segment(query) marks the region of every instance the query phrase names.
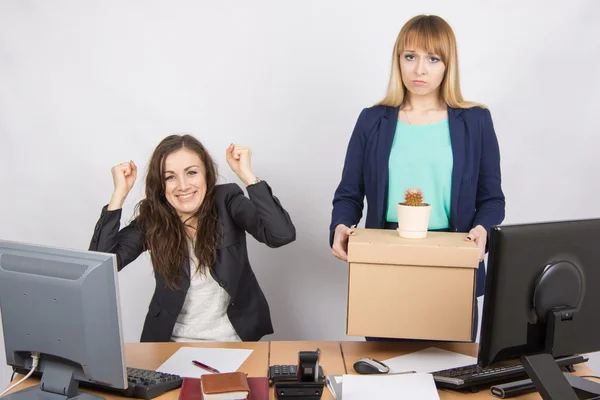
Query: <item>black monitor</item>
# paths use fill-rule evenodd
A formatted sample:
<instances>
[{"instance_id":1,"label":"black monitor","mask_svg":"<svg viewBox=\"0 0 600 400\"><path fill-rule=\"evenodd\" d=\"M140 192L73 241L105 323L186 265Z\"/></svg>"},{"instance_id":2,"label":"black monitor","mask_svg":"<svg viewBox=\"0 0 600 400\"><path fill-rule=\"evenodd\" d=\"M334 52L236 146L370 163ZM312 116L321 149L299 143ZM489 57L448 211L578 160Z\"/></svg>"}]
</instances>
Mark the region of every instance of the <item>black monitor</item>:
<instances>
[{"instance_id":1,"label":"black monitor","mask_svg":"<svg viewBox=\"0 0 600 400\"><path fill-rule=\"evenodd\" d=\"M559 386L570 393L546 398L577 399L572 387L578 387L576 380L562 374L553 359L557 357L600 351L600 219L493 226L490 233L490 245L478 361L482 367L505 360L520 359L537 389L544 396L545 392L561 390L550 386Z\"/></svg>"},{"instance_id":2,"label":"black monitor","mask_svg":"<svg viewBox=\"0 0 600 400\"><path fill-rule=\"evenodd\" d=\"M31 369L33 362L32 355L39 355L38 371L42 373L41 384L2 397L8 399L102 399L98 396L78 392L78 383L82 381L95 383L119 389L127 388L127 373L124 359L123 340L119 308L116 255L86 251L78 251L0 240L0 304L7 364L17 369Z\"/></svg>"}]
</instances>

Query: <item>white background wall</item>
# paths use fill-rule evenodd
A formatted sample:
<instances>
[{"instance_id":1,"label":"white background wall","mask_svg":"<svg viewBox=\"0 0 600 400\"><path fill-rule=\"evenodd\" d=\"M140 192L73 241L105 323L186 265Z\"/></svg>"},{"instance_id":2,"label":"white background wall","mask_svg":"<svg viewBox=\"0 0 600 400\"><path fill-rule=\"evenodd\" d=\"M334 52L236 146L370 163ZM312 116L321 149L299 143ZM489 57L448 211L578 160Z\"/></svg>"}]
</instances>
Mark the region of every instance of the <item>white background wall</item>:
<instances>
[{"instance_id":1,"label":"white background wall","mask_svg":"<svg viewBox=\"0 0 600 400\"><path fill-rule=\"evenodd\" d=\"M231 141L253 147L254 173L269 182L297 225L297 242L272 251L249 238L251 262L270 303L276 333L268 339L345 339L346 266L332 257L327 243L333 192L339 180L348 139L360 110L380 100L386 88L393 43L402 25L416 13L440 14L452 25L458 38L463 92L466 98L487 104L491 109L501 148L504 190L507 198L506 223L600 216L597 204L600 176L598 114L600 103L600 25L596 20L600 7L597 1L423 1L419 2L338 0L272 1L45 1L3 0L0 6L0 238L80 249L87 248L94 224L112 189L110 166L133 158L143 170L153 148L167 134L190 131L205 143L220 165L222 181L237 181L225 163L224 150ZM137 341L154 283L148 257L143 256L119 274L125 341ZM127 219L144 190L139 179L125 207ZM0 387L8 380L8 369L0 373Z\"/></svg>"}]
</instances>

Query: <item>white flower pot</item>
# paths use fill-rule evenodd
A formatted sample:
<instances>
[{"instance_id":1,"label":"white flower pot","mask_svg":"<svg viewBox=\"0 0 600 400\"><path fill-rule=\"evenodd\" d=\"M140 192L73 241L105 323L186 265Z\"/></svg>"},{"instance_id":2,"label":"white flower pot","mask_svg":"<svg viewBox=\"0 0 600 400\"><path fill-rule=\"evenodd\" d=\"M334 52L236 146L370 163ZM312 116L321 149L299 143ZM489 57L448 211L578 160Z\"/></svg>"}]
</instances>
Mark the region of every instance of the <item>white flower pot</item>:
<instances>
[{"instance_id":1,"label":"white flower pot","mask_svg":"<svg viewBox=\"0 0 600 400\"><path fill-rule=\"evenodd\" d=\"M398 203L397 207L398 209L398 227L397 229L400 237L417 239L426 237L431 213L431 205L415 206L408 206Z\"/></svg>"}]
</instances>

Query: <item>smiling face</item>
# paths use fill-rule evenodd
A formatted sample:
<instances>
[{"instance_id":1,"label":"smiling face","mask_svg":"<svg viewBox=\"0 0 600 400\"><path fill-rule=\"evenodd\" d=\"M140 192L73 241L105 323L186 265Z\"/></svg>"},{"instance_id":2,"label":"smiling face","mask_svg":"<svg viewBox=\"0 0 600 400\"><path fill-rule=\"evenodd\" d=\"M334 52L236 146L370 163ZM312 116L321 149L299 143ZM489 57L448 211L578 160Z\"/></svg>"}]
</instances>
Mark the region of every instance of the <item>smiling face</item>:
<instances>
[{"instance_id":1,"label":"smiling face","mask_svg":"<svg viewBox=\"0 0 600 400\"><path fill-rule=\"evenodd\" d=\"M168 155L165 160L163 175L165 196L170 205L172 206L183 221L188 220L200 207L206 195L207 187L203 163L198 154L184 147Z\"/></svg>"},{"instance_id":2,"label":"smiling face","mask_svg":"<svg viewBox=\"0 0 600 400\"><path fill-rule=\"evenodd\" d=\"M413 49L407 48L401 52L399 63L401 73L402 81L404 85L411 95L424 96L439 92L440 86L444 78L446 67L439 56L420 49Z\"/></svg>"}]
</instances>

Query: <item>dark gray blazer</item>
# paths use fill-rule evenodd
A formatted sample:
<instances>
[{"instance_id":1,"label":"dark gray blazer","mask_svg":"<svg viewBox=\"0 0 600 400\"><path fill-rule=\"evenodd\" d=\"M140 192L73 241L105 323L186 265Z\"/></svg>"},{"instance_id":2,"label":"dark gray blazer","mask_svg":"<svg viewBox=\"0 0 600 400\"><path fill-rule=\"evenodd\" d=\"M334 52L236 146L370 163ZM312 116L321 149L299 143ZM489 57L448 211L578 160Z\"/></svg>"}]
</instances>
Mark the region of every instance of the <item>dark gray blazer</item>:
<instances>
[{"instance_id":1,"label":"dark gray blazer","mask_svg":"<svg viewBox=\"0 0 600 400\"><path fill-rule=\"evenodd\" d=\"M223 239L217 248L216 259L210 272L214 279L227 291L231 298L227 313L234 328L243 341L256 341L265 335L273 333L268 303L251 268L247 252L245 232L250 233L254 238L270 247L280 247L295 240L296 232L290 217L272 193L271 189L265 181L247 187L249 198L245 196L240 187L235 184L225 184L216 186L215 201ZM141 337L142 342L164 342L170 340L173 328L184 302L190 283L189 258L182 267L178 283L179 290L169 289L161 275L155 273L156 286L145 321ZM90 245L90 250L117 254L119 271L134 260L145 250L145 233L135 220L120 231L121 210L108 211L105 205L96 226Z\"/></svg>"}]
</instances>

